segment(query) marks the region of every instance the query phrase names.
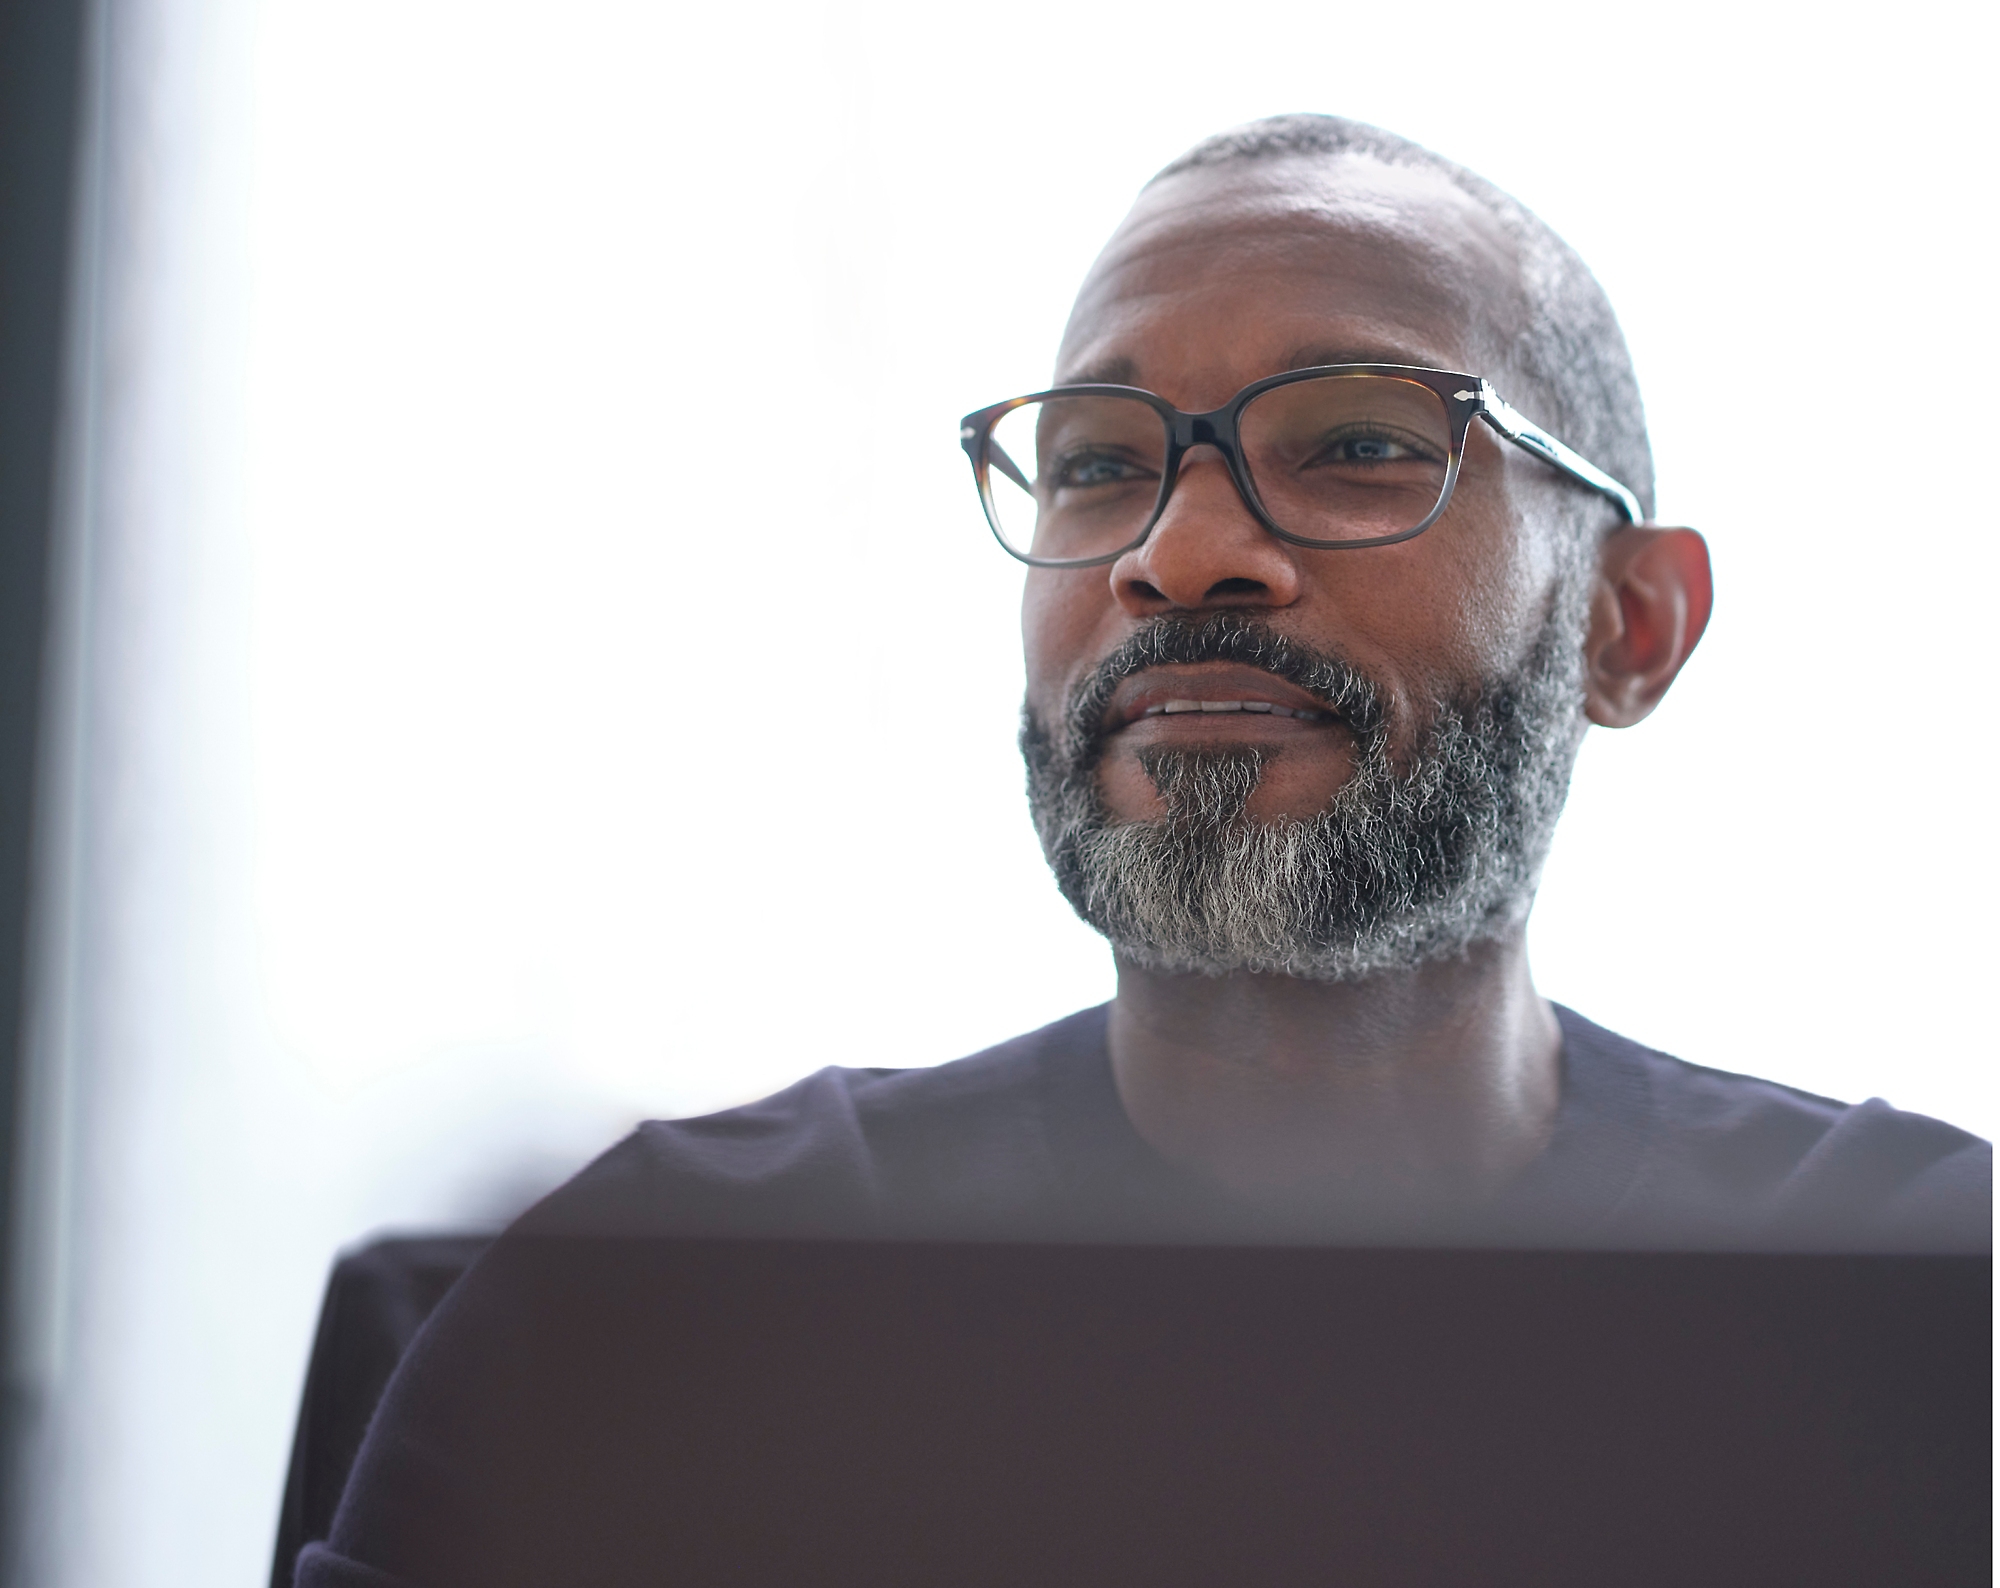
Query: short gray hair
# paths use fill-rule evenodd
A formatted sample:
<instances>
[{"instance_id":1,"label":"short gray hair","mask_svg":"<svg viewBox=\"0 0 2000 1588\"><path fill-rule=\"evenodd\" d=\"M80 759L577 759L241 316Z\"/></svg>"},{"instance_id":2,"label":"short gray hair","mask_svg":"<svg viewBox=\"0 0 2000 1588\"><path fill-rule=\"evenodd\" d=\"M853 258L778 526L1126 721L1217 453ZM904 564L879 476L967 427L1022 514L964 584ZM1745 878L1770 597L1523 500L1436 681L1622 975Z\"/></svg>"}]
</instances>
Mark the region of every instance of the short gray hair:
<instances>
[{"instance_id":1,"label":"short gray hair","mask_svg":"<svg viewBox=\"0 0 2000 1588\"><path fill-rule=\"evenodd\" d=\"M1386 165L1437 172L1488 210L1518 248L1522 287L1530 308L1530 322L1515 331L1511 354L1517 371L1535 388L1529 398L1509 398L1533 419L1629 487L1650 517L1655 509L1653 463L1640 393L1626 342L1605 292L1578 254L1538 216L1489 181L1413 142L1372 125L1324 114L1287 114L1261 119L1207 138L1164 168L1152 183L1195 168L1286 156L1361 156Z\"/></svg>"}]
</instances>

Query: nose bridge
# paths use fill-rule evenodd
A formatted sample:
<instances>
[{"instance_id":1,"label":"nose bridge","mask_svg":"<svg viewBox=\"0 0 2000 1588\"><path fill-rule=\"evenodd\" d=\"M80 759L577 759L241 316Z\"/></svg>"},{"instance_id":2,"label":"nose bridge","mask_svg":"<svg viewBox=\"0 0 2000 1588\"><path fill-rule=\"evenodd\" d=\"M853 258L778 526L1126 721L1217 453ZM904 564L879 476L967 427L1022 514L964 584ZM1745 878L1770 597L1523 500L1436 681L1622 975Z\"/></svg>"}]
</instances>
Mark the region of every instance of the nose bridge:
<instances>
[{"instance_id":1,"label":"nose bridge","mask_svg":"<svg viewBox=\"0 0 2000 1588\"><path fill-rule=\"evenodd\" d=\"M1253 502L1243 474L1231 415L1226 409L1198 414L1176 413L1173 422L1174 480L1150 533L1115 566L1112 580L1122 606L1140 617L1171 608L1192 610L1225 605L1285 606L1299 597L1300 575L1293 552L1272 534ZM1191 481L1181 471L1192 449L1203 462Z\"/></svg>"},{"instance_id":2,"label":"nose bridge","mask_svg":"<svg viewBox=\"0 0 2000 1588\"><path fill-rule=\"evenodd\" d=\"M1256 517L1246 494L1242 478L1242 462L1238 454L1235 427L1226 408L1198 414L1176 412L1172 428L1176 452L1183 461L1190 450L1202 446L1212 447L1220 453L1227 473L1247 513ZM1169 508L1172 495L1179 494L1179 481L1177 477L1169 494L1169 501L1161 504L1162 516Z\"/></svg>"}]
</instances>

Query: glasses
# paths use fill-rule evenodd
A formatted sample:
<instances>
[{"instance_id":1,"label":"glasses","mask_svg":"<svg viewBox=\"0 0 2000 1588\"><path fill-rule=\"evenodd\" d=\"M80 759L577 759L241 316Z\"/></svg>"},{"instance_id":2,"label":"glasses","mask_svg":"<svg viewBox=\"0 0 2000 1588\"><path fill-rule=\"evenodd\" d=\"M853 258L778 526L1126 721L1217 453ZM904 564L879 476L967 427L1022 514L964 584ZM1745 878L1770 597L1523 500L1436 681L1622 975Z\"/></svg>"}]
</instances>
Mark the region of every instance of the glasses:
<instances>
[{"instance_id":1,"label":"glasses","mask_svg":"<svg viewBox=\"0 0 2000 1588\"><path fill-rule=\"evenodd\" d=\"M1142 388L1103 384L1063 386L1000 403L965 416L960 431L990 527L1010 555L1037 567L1078 568L1108 563L1142 543L1165 509L1187 451L1201 444L1219 449L1241 498L1265 529L1286 542L1311 548L1354 549L1392 544L1422 533L1444 513L1458 477L1466 434L1475 416L1515 444L1616 503L1629 522L1640 522L1643 513L1633 492L1503 403L1486 380L1463 374L1395 365L1349 364L1299 369L1253 382L1212 413L1187 413Z\"/></svg>"}]
</instances>

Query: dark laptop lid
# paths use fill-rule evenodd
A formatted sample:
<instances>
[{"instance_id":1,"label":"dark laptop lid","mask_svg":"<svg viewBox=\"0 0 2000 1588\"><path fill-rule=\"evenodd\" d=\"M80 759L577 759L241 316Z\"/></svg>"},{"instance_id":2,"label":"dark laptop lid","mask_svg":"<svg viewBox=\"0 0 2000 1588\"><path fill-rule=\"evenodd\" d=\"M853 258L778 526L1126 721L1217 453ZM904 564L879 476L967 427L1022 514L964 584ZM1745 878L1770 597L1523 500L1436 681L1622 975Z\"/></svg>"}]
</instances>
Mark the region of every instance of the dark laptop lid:
<instances>
[{"instance_id":1,"label":"dark laptop lid","mask_svg":"<svg viewBox=\"0 0 2000 1588\"><path fill-rule=\"evenodd\" d=\"M473 1273L482 1327L453 1332L450 1355L427 1361L421 1339L374 1437L394 1440L348 1502L364 1555L422 1582L954 1585L1336 1583L1961 1583L1987 1579L1990 1478L1990 1262L1973 1258L1367 1251L572 1239L505 1243Z\"/></svg>"}]
</instances>

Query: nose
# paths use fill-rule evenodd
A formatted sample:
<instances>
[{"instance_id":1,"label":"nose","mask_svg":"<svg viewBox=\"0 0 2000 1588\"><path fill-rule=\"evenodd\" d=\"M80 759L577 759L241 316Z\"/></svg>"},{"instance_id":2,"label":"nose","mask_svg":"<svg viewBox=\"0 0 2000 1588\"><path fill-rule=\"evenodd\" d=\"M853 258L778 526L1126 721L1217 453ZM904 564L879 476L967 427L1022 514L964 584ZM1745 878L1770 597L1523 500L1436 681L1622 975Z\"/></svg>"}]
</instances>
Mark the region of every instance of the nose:
<instances>
[{"instance_id":1,"label":"nose","mask_svg":"<svg viewBox=\"0 0 2000 1588\"><path fill-rule=\"evenodd\" d=\"M1111 565L1110 576L1117 601L1133 617L1151 617L1172 609L1202 610L1229 607L1284 607L1299 599L1302 584L1297 550L1266 531L1242 498L1219 451L1202 445L1186 454L1166 507L1145 541Z\"/></svg>"}]
</instances>

